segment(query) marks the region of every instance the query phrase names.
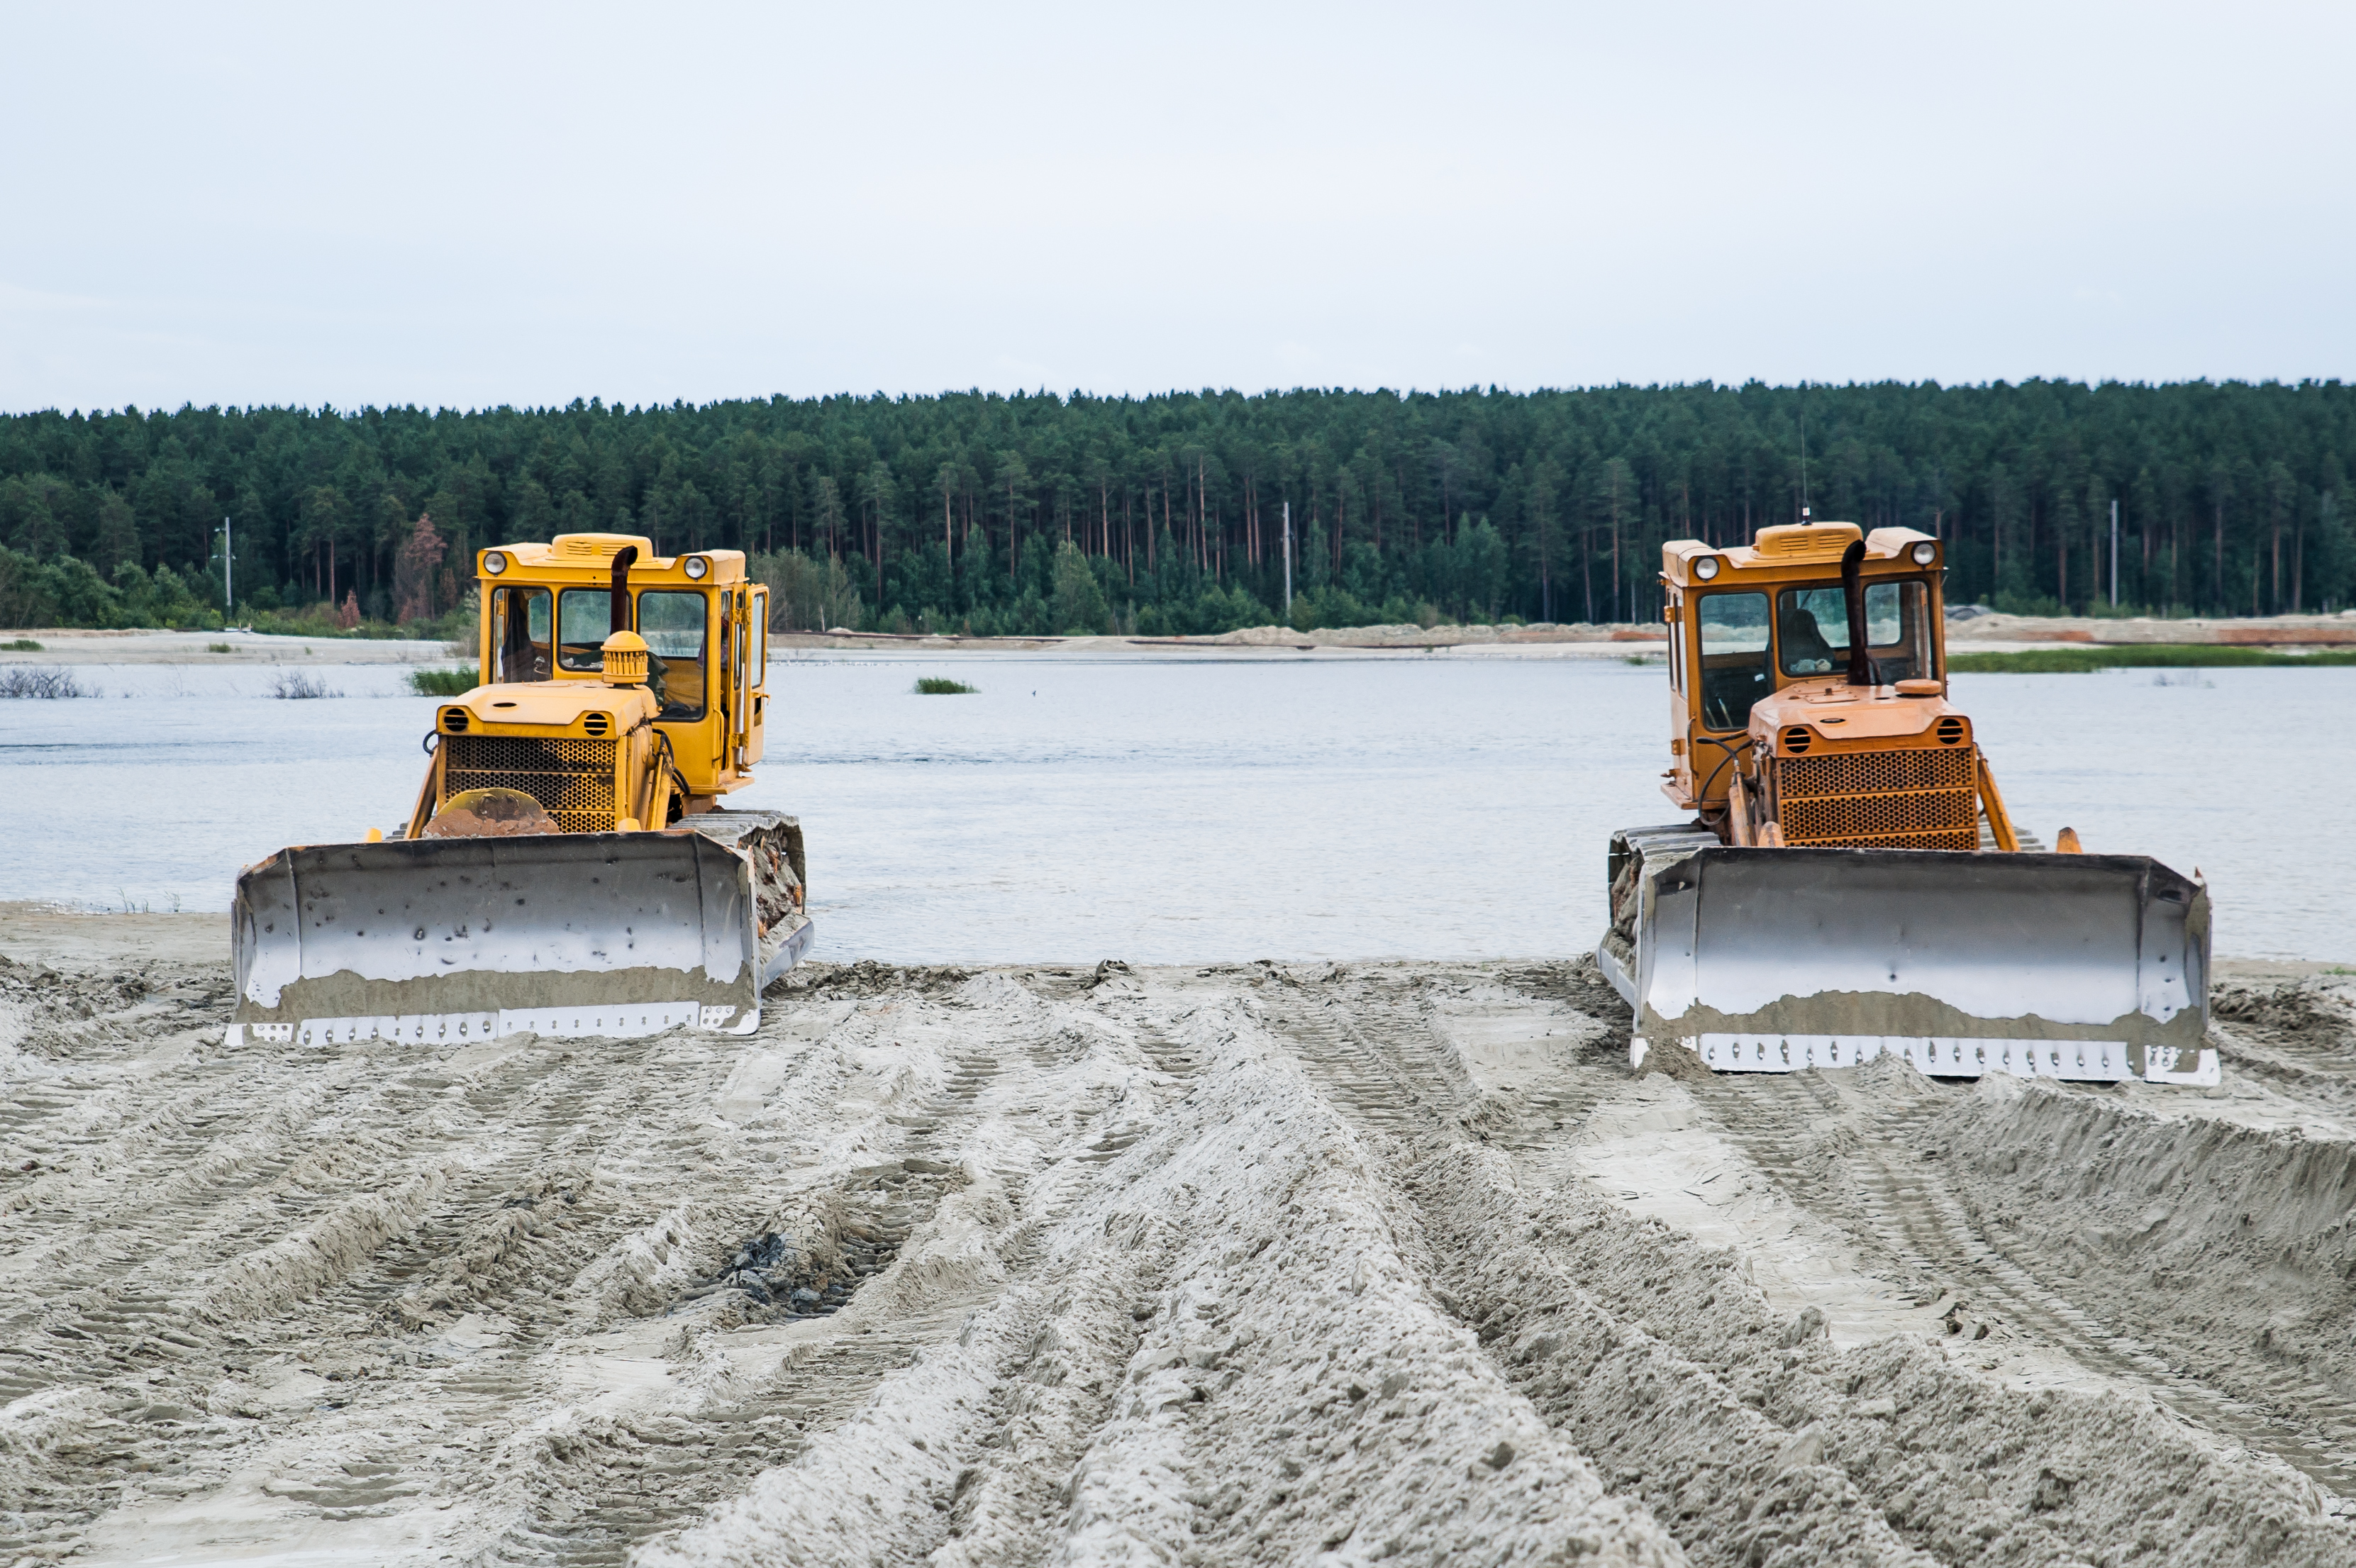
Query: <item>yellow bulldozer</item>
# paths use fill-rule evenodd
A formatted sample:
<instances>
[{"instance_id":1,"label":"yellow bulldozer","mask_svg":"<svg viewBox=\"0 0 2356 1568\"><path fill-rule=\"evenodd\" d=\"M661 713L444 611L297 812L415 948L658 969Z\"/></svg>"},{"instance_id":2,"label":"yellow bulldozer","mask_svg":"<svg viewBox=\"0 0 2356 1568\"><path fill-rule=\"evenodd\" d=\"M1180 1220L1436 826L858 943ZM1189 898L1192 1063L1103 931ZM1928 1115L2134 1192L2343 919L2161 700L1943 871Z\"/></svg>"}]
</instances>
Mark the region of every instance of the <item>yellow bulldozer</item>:
<instances>
[{"instance_id":1,"label":"yellow bulldozer","mask_svg":"<svg viewBox=\"0 0 2356 1568\"><path fill-rule=\"evenodd\" d=\"M1749 547L1670 541L1662 555L1671 725L1664 791L1688 821L1614 833L1607 861L1612 918L1596 961L1635 1011L1631 1061L1662 1048L1684 1049L1718 1072L1850 1068L1894 1052L1928 1075L1973 1079L1992 1072L2075 1080L2216 1084L2219 1058L2205 1041L2211 916L2205 886L2143 855L2086 853L2066 827L2051 849L2012 822L1969 717L1947 699L1942 542L1912 529L1808 521L1762 528Z\"/></svg>"},{"instance_id":2,"label":"yellow bulldozer","mask_svg":"<svg viewBox=\"0 0 2356 1568\"><path fill-rule=\"evenodd\" d=\"M758 1026L762 989L801 958L813 936L804 896L805 857L798 822L779 812L723 809L722 799L751 783L766 719L767 588L748 580L742 553L712 550L661 558L645 537L584 532L478 552L477 686L437 709L422 786L407 822L359 843L289 847L241 873L231 911L237 1003L230 1036L321 1045L370 1038L450 1042L514 1035L631 1036L682 1026L742 1034Z\"/></svg>"}]
</instances>

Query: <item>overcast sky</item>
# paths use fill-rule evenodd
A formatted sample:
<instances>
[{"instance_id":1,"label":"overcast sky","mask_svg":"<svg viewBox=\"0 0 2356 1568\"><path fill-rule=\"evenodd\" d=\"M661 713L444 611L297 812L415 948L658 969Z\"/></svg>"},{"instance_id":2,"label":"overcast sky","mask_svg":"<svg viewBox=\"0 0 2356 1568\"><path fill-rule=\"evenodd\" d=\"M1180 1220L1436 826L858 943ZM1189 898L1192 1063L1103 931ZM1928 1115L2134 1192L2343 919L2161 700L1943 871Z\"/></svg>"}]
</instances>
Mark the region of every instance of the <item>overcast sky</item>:
<instances>
[{"instance_id":1,"label":"overcast sky","mask_svg":"<svg viewBox=\"0 0 2356 1568\"><path fill-rule=\"evenodd\" d=\"M488 405L987 387L1140 393L1175 388L1553 386L1699 380L2355 378L2356 8L2344 5L1780 5L759 6L145 6L4 1L8 88L0 97L0 410L239 403Z\"/></svg>"}]
</instances>

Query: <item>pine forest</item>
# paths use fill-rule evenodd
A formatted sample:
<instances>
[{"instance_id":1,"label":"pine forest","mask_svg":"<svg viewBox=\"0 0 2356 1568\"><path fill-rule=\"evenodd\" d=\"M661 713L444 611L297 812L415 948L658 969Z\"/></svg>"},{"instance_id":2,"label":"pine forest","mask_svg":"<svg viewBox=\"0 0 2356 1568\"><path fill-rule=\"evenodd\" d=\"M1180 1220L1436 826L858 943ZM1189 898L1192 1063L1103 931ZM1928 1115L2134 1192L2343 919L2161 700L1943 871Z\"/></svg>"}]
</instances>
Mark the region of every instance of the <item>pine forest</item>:
<instances>
[{"instance_id":1,"label":"pine forest","mask_svg":"<svg viewBox=\"0 0 2356 1568\"><path fill-rule=\"evenodd\" d=\"M774 588L776 628L1008 634L1215 632L1284 619L1284 521L1290 516L1294 627L1404 622L1633 621L1658 614L1658 545L1674 537L1742 543L1758 527L1800 517L1916 527L1949 542L1949 599L2024 613L2242 615L2342 609L2356 594L2356 389L2334 382L2137 385L2030 381L2016 385L1681 386L1548 392L1183 393L1130 398L967 393L475 412L260 408L0 415L0 626L220 625L223 619L319 632L455 626L480 546L591 530L650 535L659 553L740 548Z\"/></svg>"}]
</instances>

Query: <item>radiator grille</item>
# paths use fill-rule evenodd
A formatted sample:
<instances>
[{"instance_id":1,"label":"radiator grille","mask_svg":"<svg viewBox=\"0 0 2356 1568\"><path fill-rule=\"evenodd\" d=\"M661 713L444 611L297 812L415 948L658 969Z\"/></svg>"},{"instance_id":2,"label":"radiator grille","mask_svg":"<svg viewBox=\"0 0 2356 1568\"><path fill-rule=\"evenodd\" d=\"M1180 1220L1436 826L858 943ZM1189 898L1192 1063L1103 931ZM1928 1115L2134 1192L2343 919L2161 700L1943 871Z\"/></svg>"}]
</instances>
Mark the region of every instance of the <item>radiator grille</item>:
<instances>
[{"instance_id":1,"label":"radiator grille","mask_svg":"<svg viewBox=\"0 0 2356 1568\"><path fill-rule=\"evenodd\" d=\"M1777 811L1787 843L1852 847L1914 848L1970 851L1976 848L1977 800L1970 750L1899 750L1778 758Z\"/></svg>"},{"instance_id":2,"label":"radiator grille","mask_svg":"<svg viewBox=\"0 0 2356 1568\"><path fill-rule=\"evenodd\" d=\"M445 736L444 799L468 789L503 787L532 796L565 832L612 832L616 818L615 780L616 740L452 735Z\"/></svg>"}]
</instances>

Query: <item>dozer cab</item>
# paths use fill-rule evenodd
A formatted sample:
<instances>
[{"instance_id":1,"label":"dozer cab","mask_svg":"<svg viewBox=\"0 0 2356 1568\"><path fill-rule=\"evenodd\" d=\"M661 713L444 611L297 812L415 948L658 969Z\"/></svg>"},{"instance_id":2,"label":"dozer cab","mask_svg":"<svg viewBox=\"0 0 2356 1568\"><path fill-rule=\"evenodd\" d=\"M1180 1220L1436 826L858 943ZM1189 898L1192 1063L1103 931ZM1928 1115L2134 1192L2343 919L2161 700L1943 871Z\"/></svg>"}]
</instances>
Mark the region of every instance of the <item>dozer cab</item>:
<instances>
[{"instance_id":1,"label":"dozer cab","mask_svg":"<svg viewBox=\"0 0 2356 1568\"><path fill-rule=\"evenodd\" d=\"M2210 908L2204 886L2142 855L2084 853L2067 827L2051 849L2012 822L1969 717L1947 700L1941 542L1912 529L1808 522L1763 528L1747 548L1676 540L1664 546L1671 759L1662 788L1688 821L1614 833L1607 862L1612 918L1597 962L1635 1011L1632 1062L1661 1048L1688 1050L1712 1070L1775 1072L1852 1067L1894 1052L1930 1076L1973 1078L1996 1071L2075 1080L2216 1084L2219 1059L2205 1042Z\"/></svg>"},{"instance_id":2,"label":"dozer cab","mask_svg":"<svg viewBox=\"0 0 2356 1568\"><path fill-rule=\"evenodd\" d=\"M240 875L232 911L237 1004L230 1036L321 1045L369 1038L446 1042L514 1035L633 1036L680 1026L743 1034L758 1026L761 990L797 961L810 942L801 832L796 819L771 811L721 809L722 799L751 782L766 727L767 589L747 580L743 553L720 550L659 558L645 537L573 534L479 552L478 685L436 710L423 783L407 822L359 843L286 848Z\"/></svg>"}]
</instances>

